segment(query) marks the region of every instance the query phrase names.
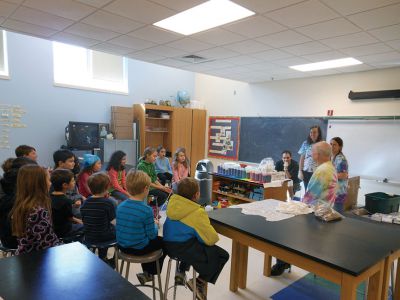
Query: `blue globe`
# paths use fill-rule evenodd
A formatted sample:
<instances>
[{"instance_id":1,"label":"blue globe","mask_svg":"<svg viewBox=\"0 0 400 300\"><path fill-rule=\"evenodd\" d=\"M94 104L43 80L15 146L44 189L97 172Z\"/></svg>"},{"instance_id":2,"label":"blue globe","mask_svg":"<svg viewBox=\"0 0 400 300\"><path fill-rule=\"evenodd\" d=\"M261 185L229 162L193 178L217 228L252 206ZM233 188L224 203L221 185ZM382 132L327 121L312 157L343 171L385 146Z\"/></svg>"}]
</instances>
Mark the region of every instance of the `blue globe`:
<instances>
[{"instance_id":1,"label":"blue globe","mask_svg":"<svg viewBox=\"0 0 400 300\"><path fill-rule=\"evenodd\" d=\"M186 91L178 91L177 94L177 101L184 107L188 104L190 103L190 96L188 92Z\"/></svg>"}]
</instances>

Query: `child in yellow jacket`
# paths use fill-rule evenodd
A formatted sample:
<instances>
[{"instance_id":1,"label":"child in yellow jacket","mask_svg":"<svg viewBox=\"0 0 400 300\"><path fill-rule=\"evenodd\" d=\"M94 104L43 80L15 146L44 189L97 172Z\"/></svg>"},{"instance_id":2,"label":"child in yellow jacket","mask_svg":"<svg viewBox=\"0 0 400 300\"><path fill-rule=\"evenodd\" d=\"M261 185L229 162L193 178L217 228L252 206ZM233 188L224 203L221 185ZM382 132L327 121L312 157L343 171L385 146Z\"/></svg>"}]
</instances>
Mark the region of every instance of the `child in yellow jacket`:
<instances>
[{"instance_id":1,"label":"child in yellow jacket","mask_svg":"<svg viewBox=\"0 0 400 300\"><path fill-rule=\"evenodd\" d=\"M177 186L177 194L172 195L168 204L167 211L167 218L163 228L163 238L165 247L169 256L176 258L182 262L179 268L183 273L189 266L193 266L195 270L199 273L196 284L198 298L202 299L206 299L206 290L207 282L215 284L217 279L225 264L229 258L229 254L223 249L215 245L219 238L217 233L211 225L207 214L202 206L197 203L200 195L198 182L194 179L188 177L181 180ZM188 282L189 289L191 287L190 282Z\"/></svg>"}]
</instances>

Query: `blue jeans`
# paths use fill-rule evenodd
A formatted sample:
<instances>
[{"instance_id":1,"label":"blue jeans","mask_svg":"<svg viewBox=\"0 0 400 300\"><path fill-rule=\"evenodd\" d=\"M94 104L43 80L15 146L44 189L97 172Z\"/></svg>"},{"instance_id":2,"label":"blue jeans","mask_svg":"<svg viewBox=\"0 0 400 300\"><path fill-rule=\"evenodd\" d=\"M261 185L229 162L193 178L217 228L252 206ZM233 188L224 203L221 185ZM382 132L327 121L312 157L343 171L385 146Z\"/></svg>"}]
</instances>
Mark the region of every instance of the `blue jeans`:
<instances>
[{"instance_id":1,"label":"blue jeans","mask_svg":"<svg viewBox=\"0 0 400 300\"><path fill-rule=\"evenodd\" d=\"M334 210L335 210L341 214L343 214L344 210L344 203L334 203L334 207L333 205Z\"/></svg>"},{"instance_id":2,"label":"blue jeans","mask_svg":"<svg viewBox=\"0 0 400 300\"><path fill-rule=\"evenodd\" d=\"M116 199L116 200L121 202L129 198L127 195L119 191L115 190L111 192L111 196Z\"/></svg>"}]
</instances>

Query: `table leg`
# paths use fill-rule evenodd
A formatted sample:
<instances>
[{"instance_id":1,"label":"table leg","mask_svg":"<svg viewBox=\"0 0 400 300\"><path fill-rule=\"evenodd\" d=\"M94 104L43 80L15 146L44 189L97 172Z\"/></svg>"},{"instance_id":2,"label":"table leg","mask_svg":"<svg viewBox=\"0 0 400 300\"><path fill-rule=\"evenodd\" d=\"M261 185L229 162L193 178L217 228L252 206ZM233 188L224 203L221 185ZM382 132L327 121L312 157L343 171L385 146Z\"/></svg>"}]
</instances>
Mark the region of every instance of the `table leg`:
<instances>
[{"instance_id":1,"label":"table leg","mask_svg":"<svg viewBox=\"0 0 400 300\"><path fill-rule=\"evenodd\" d=\"M383 264L379 271L372 275L369 279L368 291L368 295L367 299L370 300L377 300L382 299L382 287L383 281L384 271ZM389 267L389 272L390 270L390 265Z\"/></svg>"},{"instance_id":2,"label":"table leg","mask_svg":"<svg viewBox=\"0 0 400 300\"><path fill-rule=\"evenodd\" d=\"M240 251L240 258L239 271L238 284L239 288L244 289L246 288L247 279L247 275L248 255L248 246L242 245L240 245L241 250Z\"/></svg>"},{"instance_id":3,"label":"table leg","mask_svg":"<svg viewBox=\"0 0 400 300\"><path fill-rule=\"evenodd\" d=\"M400 300L400 259L398 259L397 268L395 279L394 293L392 297L393 300Z\"/></svg>"},{"instance_id":4,"label":"table leg","mask_svg":"<svg viewBox=\"0 0 400 300\"><path fill-rule=\"evenodd\" d=\"M343 273L342 275L341 290L341 294L340 299L343 300L356 300L356 291L357 285L355 281L353 276Z\"/></svg>"},{"instance_id":5,"label":"table leg","mask_svg":"<svg viewBox=\"0 0 400 300\"><path fill-rule=\"evenodd\" d=\"M266 253L265 252L264 259L264 266L263 275L267 277L270 277L271 273L272 259L272 257Z\"/></svg>"},{"instance_id":6,"label":"table leg","mask_svg":"<svg viewBox=\"0 0 400 300\"><path fill-rule=\"evenodd\" d=\"M230 290L235 293L238 289L238 280L240 261L240 252L241 250L240 243L234 240L232 240L232 248L231 261L230 282Z\"/></svg>"},{"instance_id":7,"label":"table leg","mask_svg":"<svg viewBox=\"0 0 400 300\"><path fill-rule=\"evenodd\" d=\"M384 266L383 278L382 287L382 295L381 299L388 299L389 280L390 276L391 268L391 261L390 257L388 257L385 259Z\"/></svg>"}]
</instances>

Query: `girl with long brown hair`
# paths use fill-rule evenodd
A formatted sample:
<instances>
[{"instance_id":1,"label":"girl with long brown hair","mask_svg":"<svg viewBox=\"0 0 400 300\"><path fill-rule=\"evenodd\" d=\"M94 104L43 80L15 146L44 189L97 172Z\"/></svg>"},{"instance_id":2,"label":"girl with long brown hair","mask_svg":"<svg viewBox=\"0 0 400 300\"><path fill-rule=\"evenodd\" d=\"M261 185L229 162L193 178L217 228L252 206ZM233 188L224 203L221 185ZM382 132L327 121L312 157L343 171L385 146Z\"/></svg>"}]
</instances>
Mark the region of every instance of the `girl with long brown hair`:
<instances>
[{"instance_id":1,"label":"girl with long brown hair","mask_svg":"<svg viewBox=\"0 0 400 300\"><path fill-rule=\"evenodd\" d=\"M54 232L51 220L51 202L49 196L49 191L50 183L48 171L37 165L30 164L22 167L18 172L15 203L11 212L12 224L12 229L13 235L17 237L18 245L17 254L25 253L45 249L60 244L60 242Z\"/></svg>"},{"instance_id":2,"label":"girl with long brown hair","mask_svg":"<svg viewBox=\"0 0 400 300\"><path fill-rule=\"evenodd\" d=\"M176 150L176 151L174 155L173 164L172 162L173 176L173 182L178 182L182 179L188 177L190 172L190 168L189 161L186 155L186 149L182 147L181 147Z\"/></svg>"}]
</instances>

